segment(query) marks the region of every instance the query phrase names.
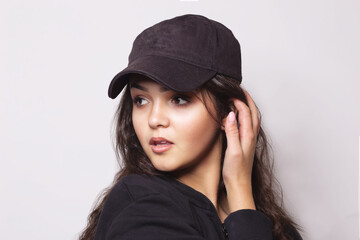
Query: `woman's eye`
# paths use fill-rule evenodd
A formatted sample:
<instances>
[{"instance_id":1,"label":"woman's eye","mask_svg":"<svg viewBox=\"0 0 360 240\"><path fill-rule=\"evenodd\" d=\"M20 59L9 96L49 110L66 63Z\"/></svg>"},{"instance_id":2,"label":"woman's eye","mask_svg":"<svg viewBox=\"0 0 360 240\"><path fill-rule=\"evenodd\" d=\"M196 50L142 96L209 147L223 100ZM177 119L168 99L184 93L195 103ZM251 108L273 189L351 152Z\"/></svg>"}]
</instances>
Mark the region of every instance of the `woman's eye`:
<instances>
[{"instance_id":1,"label":"woman's eye","mask_svg":"<svg viewBox=\"0 0 360 240\"><path fill-rule=\"evenodd\" d=\"M133 100L133 103L138 106L144 105L146 102L147 101L143 98L139 97L135 97Z\"/></svg>"},{"instance_id":2,"label":"woman's eye","mask_svg":"<svg viewBox=\"0 0 360 240\"><path fill-rule=\"evenodd\" d=\"M187 105L185 104L189 103L189 101L187 97L183 96L174 96L172 100L175 104L180 105Z\"/></svg>"}]
</instances>

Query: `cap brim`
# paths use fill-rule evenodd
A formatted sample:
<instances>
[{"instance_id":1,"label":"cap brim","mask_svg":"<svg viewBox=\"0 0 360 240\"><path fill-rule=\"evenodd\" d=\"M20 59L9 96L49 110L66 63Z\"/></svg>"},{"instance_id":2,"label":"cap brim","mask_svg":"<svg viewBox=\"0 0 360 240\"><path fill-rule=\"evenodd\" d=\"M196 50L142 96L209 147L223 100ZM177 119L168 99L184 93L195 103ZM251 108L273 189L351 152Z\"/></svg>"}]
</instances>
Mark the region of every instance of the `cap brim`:
<instances>
[{"instance_id":1,"label":"cap brim","mask_svg":"<svg viewBox=\"0 0 360 240\"><path fill-rule=\"evenodd\" d=\"M179 60L161 56L145 56L135 60L127 67L113 78L109 86L108 92L108 96L113 99L116 98L128 82L129 74L135 73L144 75L150 78L164 86L174 91L181 92L187 92L196 89L216 75L216 71L199 67Z\"/></svg>"}]
</instances>

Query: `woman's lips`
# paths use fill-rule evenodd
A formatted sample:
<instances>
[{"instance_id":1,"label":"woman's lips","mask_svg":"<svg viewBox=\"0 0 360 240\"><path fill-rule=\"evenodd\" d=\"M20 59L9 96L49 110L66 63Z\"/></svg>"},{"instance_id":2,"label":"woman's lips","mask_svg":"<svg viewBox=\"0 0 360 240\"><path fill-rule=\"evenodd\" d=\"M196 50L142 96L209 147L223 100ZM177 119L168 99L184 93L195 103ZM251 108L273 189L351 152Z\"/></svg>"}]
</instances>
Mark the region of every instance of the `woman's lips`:
<instances>
[{"instance_id":1,"label":"woman's lips","mask_svg":"<svg viewBox=\"0 0 360 240\"><path fill-rule=\"evenodd\" d=\"M170 141L164 138L160 137L154 137L150 139L149 143L153 151L153 152L157 153L161 153L166 151L170 149L172 147L173 143Z\"/></svg>"},{"instance_id":2,"label":"woman's lips","mask_svg":"<svg viewBox=\"0 0 360 240\"><path fill-rule=\"evenodd\" d=\"M151 145L151 147L153 151L153 152L158 153L162 153L168 150L172 147L173 144L166 144L162 145Z\"/></svg>"}]
</instances>

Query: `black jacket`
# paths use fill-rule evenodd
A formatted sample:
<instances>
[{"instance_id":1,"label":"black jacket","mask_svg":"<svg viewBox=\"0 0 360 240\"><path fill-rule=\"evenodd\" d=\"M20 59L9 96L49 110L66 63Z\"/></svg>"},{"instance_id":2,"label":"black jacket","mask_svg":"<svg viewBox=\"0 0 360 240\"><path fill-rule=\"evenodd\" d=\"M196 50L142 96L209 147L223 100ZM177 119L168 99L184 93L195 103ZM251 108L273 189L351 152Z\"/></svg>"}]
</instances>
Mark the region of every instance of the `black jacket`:
<instances>
[{"instance_id":1,"label":"black jacket","mask_svg":"<svg viewBox=\"0 0 360 240\"><path fill-rule=\"evenodd\" d=\"M239 210L228 215L223 224L221 223L216 210L212 203L206 196L190 187L176 180L166 177L131 175L122 178L114 187L110 193L102 211L96 231L95 240L171 240L218 240L223 239L236 240L240 239L247 240L268 240L272 239L272 234L271 230L272 224L269 218L260 211L247 209L243 210ZM301 239L300 235L294 230L292 234L296 239Z\"/></svg>"}]
</instances>

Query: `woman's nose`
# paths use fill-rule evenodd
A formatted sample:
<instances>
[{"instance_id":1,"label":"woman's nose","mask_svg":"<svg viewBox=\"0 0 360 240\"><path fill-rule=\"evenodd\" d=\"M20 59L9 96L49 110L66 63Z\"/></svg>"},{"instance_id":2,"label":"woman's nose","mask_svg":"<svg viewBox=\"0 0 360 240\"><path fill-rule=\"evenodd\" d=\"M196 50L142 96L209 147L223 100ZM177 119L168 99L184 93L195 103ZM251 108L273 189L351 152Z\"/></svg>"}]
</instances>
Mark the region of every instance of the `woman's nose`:
<instances>
[{"instance_id":1,"label":"woman's nose","mask_svg":"<svg viewBox=\"0 0 360 240\"><path fill-rule=\"evenodd\" d=\"M163 127L168 127L169 125L169 120L165 107L160 103L158 102L153 104L151 110L148 122L150 127L152 128Z\"/></svg>"}]
</instances>

